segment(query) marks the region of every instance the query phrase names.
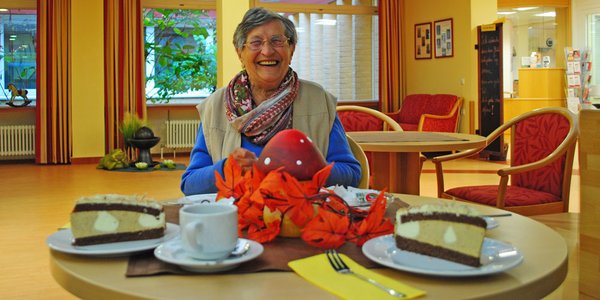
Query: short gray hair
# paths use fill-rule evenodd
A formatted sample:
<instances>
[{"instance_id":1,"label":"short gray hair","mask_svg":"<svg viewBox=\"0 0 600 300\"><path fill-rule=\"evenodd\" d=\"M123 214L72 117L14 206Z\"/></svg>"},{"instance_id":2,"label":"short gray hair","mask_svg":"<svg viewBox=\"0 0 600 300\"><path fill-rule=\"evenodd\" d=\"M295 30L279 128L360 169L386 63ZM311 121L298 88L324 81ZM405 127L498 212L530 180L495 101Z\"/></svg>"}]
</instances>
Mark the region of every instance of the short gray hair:
<instances>
[{"instance_id":1,"label":"short gray hair","mask_svg":"<svg viewBox=\"0 0 600 300\"><path fill-rule=\"evenodd\" d=\"M275 20L281 21L285 28L285 35L289 40L289 45L295 45L297 41L297 34L294 23L283 16L261 7L253 8L247 11L242 20L238 25L234 33L233 44L236 49L242 49L246 41L247 34L252 30L257 27Z\"/></svg>"}]
</instances>

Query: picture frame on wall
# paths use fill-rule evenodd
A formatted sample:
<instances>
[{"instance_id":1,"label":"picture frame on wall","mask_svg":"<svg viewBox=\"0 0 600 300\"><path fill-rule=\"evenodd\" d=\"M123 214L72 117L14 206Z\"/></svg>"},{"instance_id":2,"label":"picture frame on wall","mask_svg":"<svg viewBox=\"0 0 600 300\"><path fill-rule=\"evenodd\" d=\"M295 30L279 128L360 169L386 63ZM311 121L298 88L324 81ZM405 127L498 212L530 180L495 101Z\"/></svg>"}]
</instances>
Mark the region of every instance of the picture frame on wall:
<instances>
[{"instance_id":1,"label":"picture frame on wall","mask_svg":"<svg viewBox=\"0 0 600 300\"><path fill-rule=\"evenodd\" d=\"M434 21L434 48L435 58L441 58L452 57L454 54L453 31L453 19L451 18L446 19Z\"/></svg>"},{"instance_id":2,"label":"picture frame on wall","mask_svg":"<svg viewBox=\"0 0 600 300\"><path fill-rule=\"evenodd\" d=\"M431 43L432 37L431 22L423 23L415 24L415 59L432 59L432 51L433 51Z\"/></svg>"}]
</instances>

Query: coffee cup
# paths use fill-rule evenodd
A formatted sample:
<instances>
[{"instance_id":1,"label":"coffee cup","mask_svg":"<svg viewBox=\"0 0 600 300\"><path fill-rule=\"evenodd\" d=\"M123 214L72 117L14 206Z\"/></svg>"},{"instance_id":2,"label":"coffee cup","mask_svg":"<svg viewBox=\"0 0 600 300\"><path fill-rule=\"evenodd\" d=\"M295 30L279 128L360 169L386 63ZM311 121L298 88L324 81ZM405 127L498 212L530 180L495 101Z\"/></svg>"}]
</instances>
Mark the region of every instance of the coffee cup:
<instances>
[{"instance_id":1,"label":"coffee cup","mask_svg":"<svg viewBox=\"0 0 600 300\"><path fill-rule=\"evenodd\" d=\"M182 246L187 255L193 258L203 260L216 260L226 258L235 248L238 238L238 233L237 226L238 222L237 213L237 206L217 203L206 203L183 206L180 210L179 214Z\"/></svg>"}]
</instances>

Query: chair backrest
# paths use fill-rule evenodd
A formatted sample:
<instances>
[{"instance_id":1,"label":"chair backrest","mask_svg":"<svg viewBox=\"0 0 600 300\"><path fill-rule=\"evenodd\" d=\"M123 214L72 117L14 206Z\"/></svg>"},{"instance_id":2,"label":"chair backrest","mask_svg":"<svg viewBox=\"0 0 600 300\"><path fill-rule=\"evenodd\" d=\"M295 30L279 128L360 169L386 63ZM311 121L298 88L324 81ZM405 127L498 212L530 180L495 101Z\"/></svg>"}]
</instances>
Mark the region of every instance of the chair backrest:
<instances>
[{"instance_id":1,"label":"chair backrest","mask_svg":"<svg viewBox=\"0 0 600 300\"><path fill-rule=\"evenodd\" d=\"M405 96L399 112L398 121L401 123L407 123L418 124L422 114L445 115L450 113L454 107L458 98L456 95L444 94L413 94Z\"/></svg>"},{"instance_id":2,"label":"chair backrest","mask_svg":"<svg viewBox=\"0 0 600 300\"><path fill-rule=\"evenodd\" d=\"M340 105L336 107L339 118L346 132L359 131L380 131L385 130L398 131L402 131L402 129L398 123L380 111L360 106L350 105Z\"/></svg>"},{"instance_id":3,"label":"chair backrest","mask_svg":"<svg viewBox=\"0 0 600 300\"><path fill-rule=\"evenodd\" d=\"M576 116L567 109L559 107L549 107L528 112L509 121L501 126L505 128L510 125L511 131L511 166L521 166L538 161L551 155L560 157L553 162L541 168L536 168L526 172L512 175L511 180L511 185L547 192L564 200L565 196L568 200L573 160L578 133Z\"/></svg>"},{"instance_id":4,"label":"chair backrest","mask_svg":"<svg viewBox=\"0 0 600 300\"><path fill-rule=\"evenodd\" d=\"M457 97L456 100L448 113L445 115L450 117L442 122L425 122L425 115L422 115L418 125L418 131L424 131L447 132L458 132L459 123L460 119L460 110L464 101L462 97Z\"/></svg>"},{"instance_id":5,"label":"chair backrest","mask_svg":"<svg viewBox=\"0 0 600 300\"><path fill-rule=\"evenodd\" d=\"M360 188L365 189L369 188L370 169L367 157L363 150L350 136L346 135L350 148L352 152L356 159L360 162L361 168L361 177L359 183L357 187Z\"/></svg>"}]
</instances>

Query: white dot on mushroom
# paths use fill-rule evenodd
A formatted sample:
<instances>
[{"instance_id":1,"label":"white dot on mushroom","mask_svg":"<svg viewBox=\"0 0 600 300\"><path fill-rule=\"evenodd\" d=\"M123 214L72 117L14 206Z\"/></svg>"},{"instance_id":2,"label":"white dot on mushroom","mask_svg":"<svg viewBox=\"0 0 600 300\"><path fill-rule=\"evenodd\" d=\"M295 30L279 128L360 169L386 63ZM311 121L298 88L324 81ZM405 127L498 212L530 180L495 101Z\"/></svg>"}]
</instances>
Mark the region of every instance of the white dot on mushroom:
<instances>
[{"instance_id":1,"label":"white dot on mushroom","mask_svg":"<svg viewBox=\"0 0 600 300\"><path fill-rule=\"evenodd\" d=\"M300 143L304 143L305 142L304 139L300 139Z\"/></svg>"},{"instance_id":2,"label":"white dot on mushroom","mask_svg":"<svg viewBox=\"0 0 600 300\"><path fill-rule=\"evenodd\" d=\"M270 157L266 157L264 161L265 166L266 165L269 165L271 161Z\"/></svg>"},{"instance_id":3,"label":"white dot on mushroom","mask_svg":"<svg viewBox=\"0 0 600 300\"><path fill-rule=\"evenodd\" d=\"M301 160L297 160L296 163L296 165L300 166L301 164L302 166L302 161Z\"/></svg>"}]
</instances>

